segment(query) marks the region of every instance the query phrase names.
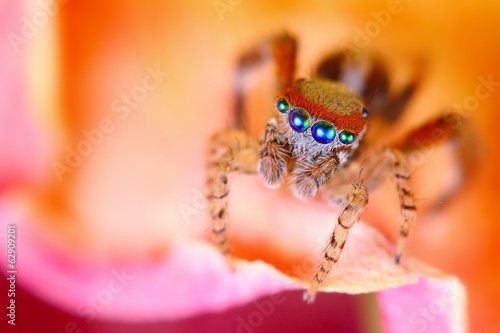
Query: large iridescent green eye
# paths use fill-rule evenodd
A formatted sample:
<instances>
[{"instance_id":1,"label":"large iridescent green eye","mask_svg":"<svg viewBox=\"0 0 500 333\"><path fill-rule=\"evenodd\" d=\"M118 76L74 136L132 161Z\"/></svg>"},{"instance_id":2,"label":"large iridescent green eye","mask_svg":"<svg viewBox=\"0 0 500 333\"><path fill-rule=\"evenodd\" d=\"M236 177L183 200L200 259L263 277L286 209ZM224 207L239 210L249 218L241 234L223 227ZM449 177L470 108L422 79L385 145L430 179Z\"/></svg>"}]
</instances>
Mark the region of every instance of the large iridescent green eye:
<instances>
[{"instance_id":1,"label":"large iridescent green eye","mask_svg":"<svg viewBox=\"0 0 500 333\"><path fill-rule=\"evenodd\" d=\"M346 144L350 144L354 141L355 137L356 136L352 133L347 131L342 131L339 135L339 139L341 143Z\"/></svg>"},{"instance_id":2,"label":"large iridescent green eye","mask_svg":"<svg viewBox=\"0 0 500 333\"><path fill-rule=\"evenodd\" d=\"M286 113L287 112L289 108L289 104L288 103L285 99L281 98L280 98L277 103L277 107L278 111L282 113Z\"/></svg>"},{"instance_id":3,"label":"large iridescent green eye","mask_svg":"<svg viewBox=\"0 0 500 333\"><path fill-rule=\"evenodd\" d=\"M310 121L309 114L305 111L303 109L297 108L291 111L289 115L289 123L293 130L297 132L301 133L307 130L310 126Z\"/></svg>"}]
</instances>

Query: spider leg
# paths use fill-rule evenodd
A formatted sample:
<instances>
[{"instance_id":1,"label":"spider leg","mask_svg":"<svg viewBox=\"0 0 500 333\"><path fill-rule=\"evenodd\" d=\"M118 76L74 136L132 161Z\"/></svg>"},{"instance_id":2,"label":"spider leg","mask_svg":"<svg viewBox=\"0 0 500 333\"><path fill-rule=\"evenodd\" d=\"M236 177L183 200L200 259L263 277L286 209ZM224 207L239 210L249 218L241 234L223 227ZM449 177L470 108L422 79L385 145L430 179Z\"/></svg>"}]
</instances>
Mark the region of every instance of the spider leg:
<instances>
[{"instance_id":1,"label":"spider leg","mask_svg":"<svg viewBox=\"0 0 500 333\"><path fill-rule=\"evenodd\" d=\"M424 212L431 210L438 210L443 208L445 204L451 201L452 197L458 193L458 189L469 179L480 158L481 144L476 140L477 136L471 123L465 119L456 109L449 109L413 129L408 135L391 146L403 152L411 164L415 167L422 165L428 156L432 155L439 148L443 148L449 153L453 160L451 169L445 171L456 175L453 183L441 188L437 197L433 198L435 203L427 205L423 204L419 209L420 212ZM435 170L435 176L446 179L446 175L438 176L439 170ZM443 165L447 162L443 160Z\"/></svg>"},{"instance_id":2,"label":"spider leg","mask_svg":"<svg viewBox=\"0 0 500 333\"><path fill-rule=\"evenodd\" d=\"M398 265L402 257L407 239L415 221L417 208L415 201L415 197L410 183L411 173L411 165L407 160L404 152L396 148L386 148L381 155L374 150L367 157L366 163L363 167L363 172L366 176L365 181L365 185L367 189L371 190L390 177L394 180L398 194L400 206L400 211L402 218L402 222L400 226L398 236L394 260Z\"/></svg>"},{"instance_id":3,"label":"spider leg","mask_svg":"<svg viewBox=\"0 0 500 333\"><path fill-rule=\"evenodd\" d=\"M336 52L324 58L320 63L316 70L316 76L323 78L342 82L363 99L370 113L371 123L372 128L375 124L373 119L377 119L381 122L380 126L388 125L392 124L398 120L420 84L425 65L422 61L416 61L415 67L417 68L416 73L407 84L397 91L391 91L390 79L388 71L383 62L375 55L368 52L361 52L357 53L347 52Z\"/></svg>"},{"instance_id":4,"label":"spider leg","mask_svg":"<svg viewBox=\"0 0 500 333\"><path fill-rule=\"evenodd\" d=\"M272 188L278 188L286 173L287 163L287 153L285 147L285 137L278 131L276 118L271 118L266 127L265 133L261 141L260 158L258 165L258 171L259 175L267 187Z\"/></svg>"},{"instance_id":5,"label":"spider leg","mask_svg":"<svg viewBox=\"0 0 500 333\"><path fill-rule=\"evenodd\" d=\"M416 207L414 194L410 185L410 171L406 164L406 159L401 151L394 149L388 149L387 153L391 161L392 168L400 203L401 214L403 218L402 224L400 225L395 256L395 262L399 264L404 251L404 248L409 234L416 218Z\"/></svg>"},{"instance_id":6,"label":"spider leg","mask_svg":"<svg viewBox=\"0 0 500 333\"><path fill-rule=\"evenodd\" d=\"M389 87L389 79L387 70L381 60L369 53L349 54L338 52L328 56L321 61L315 73L318 77L341 82L348 86L352 91L360 96L367 104L368 109L372 115L376 115L383 111L390 100Z\"/></svg>"},{"instance_id":7,"label":"spider leg","mask_svg":"<svg viewBox=\"0 0 500 333\"><path fill-rule=\"evenodd\" d=\"M355 223L359 221L360 217L366 206L368 201L368 194L364 186L361 182L356 184L346 198L346 204L339 216L331 237L329 242L324 251L322 260L315 273L315 275L308 290L304 294L304 298L308 303L312 303L318 290L318 288L325 279L333 266L339 259L346 242L350 229Z\"/></svg>"},{"instance_id":8,"label":"spider leg","mask_svg":"<svg viewBox=\"0 0 500 333\"><path fill-rule=\"evenodd\" d=\"M333 175L339 166L340 160L336 152L334 152L327 156L321 156L311 159L302 159L297 162L293 172L293 176L291 182L291 189L295 196L300 199L306 199L315 195L319 187L323 186Z\"/></svg>"},{"instance_id":9,"label":"spider leg","mask_svg":"<svg viewBox=\"0 0 500 333\"><path fill-rule=\"evenodd\" d=\"M296 62L297 42L294 37L287 33L284 33L271 39L270 45L272 54L272 57L275 64L275 70L278 84L280 88L292 85L294 78Z\"/></svg>"},{"instance_id":10,"label":"spider leg","mask_svg":"<svg viewBox=\"0 0 500 333\"><path fill-rule=\"evenodd\" d=\"M283 33L267 40L263 43L258 44L240 57L237 70L235 89L236 101L234 110L235 116L236 128L244 129L247 121L245 112L244 101L244 87L245 75L249 70L266 61L272 60L275 65L276 87L280 88L291 85L293 82L295 70L295 63L297 47L297 42L295 38L287 33Z\"/></svg>"},{"instance_id":11,"label":"spider leg","mask_svg":"<svg viewBox=\"0 0 500 333\"><path fill-rule=\"evenodd\" d=\"M229 254L229 245L227 239L227 232L228 216L227 212L229 189L229 181L228 177L230 172L251 173L256 173L259 147L257 140L242 131L234 130L217 132L211 139L209 145L208 160L209 158L207 182L207 196L212 223L212 230L214 241L220 249L225 255Z\"/></svg>"},{"instance_id":12,"label":"spider leg","mask_svg":"<svg viewBox=\"0 0 500 333\"><path fill-rule=\"evenodd\" d=\"M375 188L385 180L393 178L398 193L402 222L400 226L395 255L395 262L399 263L403 254L406 241L416 218L416 210L415 197L410 183L411 173L411 167L404 154L401 150L393 148L387 148L381 153L376 149L368 152L364 155L360 155L357 160L346 169L343 169L338 172L335 178L328 182L324 188L327 195L327 200L332 203L346 203L338 194L340 189L340 194L347 183L356 177L355 169L359 171L361 161L364 178L363 180L365 188L369 191Z\"/></svg>"}]
</instances>

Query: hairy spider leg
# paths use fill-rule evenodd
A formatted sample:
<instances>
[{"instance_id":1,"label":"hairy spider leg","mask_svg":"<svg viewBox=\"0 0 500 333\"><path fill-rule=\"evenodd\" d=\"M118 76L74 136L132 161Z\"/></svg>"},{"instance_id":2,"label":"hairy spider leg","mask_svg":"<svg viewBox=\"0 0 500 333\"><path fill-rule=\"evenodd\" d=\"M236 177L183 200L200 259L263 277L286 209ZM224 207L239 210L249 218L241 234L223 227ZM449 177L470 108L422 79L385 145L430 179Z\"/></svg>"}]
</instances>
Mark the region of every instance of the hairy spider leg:
<instances>
[{"instance_id":1,"label":"hairy spider leg","mask_svg":"<svg viewBox=\"0 0 500 333\"><path fill-rule=\"evenodd\" d=\"M212 222L212 231L214 240L217 245L223 254L228 255L230 250L227 238L228 213L227 213L229 189L229 181L228 177L231 172L247 173L255 173L257 169L257 163L259 159L259 145L256 139L250 136L243 131L237 130L230 130L216 133L211 139L209 144L208 159L207 193L210 214Z\"/></svg>"},{"instance_id":2,"label":"hairy spider leg","mask_svg":"<svg viewBox=\"0 0 500 333\"><path fill-rule=\"evenodd\" d=\"M304 294L304 300L311 304L314 301L318 288L328 275L333 266L339 259L346 242L350 228L358 221L368 202L368 194L361 182L356 184L345 200L346 204L339 216L330 240L323 253L323 258L315 273L314 277L309 288Z\"/></svg>"},{"instance_id":3,"label":"hairy spider leg","mask_svg":"<svg viewBox=\"0 0 500 333\"><path fill-rule=\"evenodd\" d=\"M265 133L260 143L261 147L260 152L260 160L258 164L258 172L260 177L268 188L278 188L286 174L288 157L286 149L284 148L285 144L285 139L282 134L278 131L276 118L271 118L266 127Z\"/></svg>"},{"instance_id":4,"label":"hairy spider leg","mask_svg":"<svg viewBox=\"0 0 500 333\"><path fill-rule=\"evenodd\" d=\"M386 152L392 163L392 168L400 203L400 209L403 220L401 225L400 225L395 256L394 259L397 264L399 264L404 251L409 234L416 218L416 211L417 209L413 192L410 186L410 171L407 165L405 157L399 150L393 149L387 149Z\"/></svg>"},{"instance_id":5,"label":"hairy spider leg","mask_svg":"<svg viewBox=\"0 0 500 333\"><path fill-rule=\"evenodd\" d=\"M451 108L442 112L438 115L415 128L407 135L403 139L391 146L402 151L412 161L412 156L419 156L430 154L432 150L440 146L448 144L450 149L457 161L459 176L458 181L452 186L446 189L439 198L434 198L435 203L429 207L425 211L441 209L448 202L450 202L452 197L458 193L457 189L462 186L466 180L471 179L470 175L473 171L480 157L479 143L470 122L462 116L458 110Z\"/></svg>"},{"instance_id":6,"label":"hairy spider leg","mask_svg":"<svg viewBox=\"0 0 500 333\"><path fill-rule=\"evenodd\" d=\"M345 192L346 185L353 181L360 169L362 163L362 169L364 188L368 191L372 190L389 177L393 178L398 195L402 220L399 230L394 260L399 263L404 252L405 244L416 218L416 207L414 194L410 182L411 174L410 167L403 152L397 149L391 148L386 148L380 153L379 149L374 149L359 156L356 161L338 173L337 177L328 182L324 188L326 199L330 202L335 204L340 203L345 205L349 202L349 198L346 199L340 196Z\"/></svg>"}]
</instances>

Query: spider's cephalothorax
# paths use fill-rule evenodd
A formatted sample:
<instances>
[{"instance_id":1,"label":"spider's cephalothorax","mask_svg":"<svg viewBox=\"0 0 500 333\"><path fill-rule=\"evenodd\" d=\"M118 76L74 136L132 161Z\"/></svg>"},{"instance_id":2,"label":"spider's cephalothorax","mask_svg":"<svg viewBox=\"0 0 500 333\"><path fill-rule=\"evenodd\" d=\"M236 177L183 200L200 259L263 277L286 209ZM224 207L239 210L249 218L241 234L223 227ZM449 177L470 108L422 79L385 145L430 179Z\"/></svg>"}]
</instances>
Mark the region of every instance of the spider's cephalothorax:
<instances>
[{"instance_id":1,"label":"spider's cephalothorax","mask_svg":"<svg viewBox=\"0 0 500 333\"><path fill-rule=\"evenodd\" d=\"M441 116L419 127L397 144L384 148L377 141L398 118L417 86L418 76L409 84L396 92L388 88L388 75L377 58L359 56L347 59L345 54L337 53L323 60L313 78L294 80L296 48L296 40L287 33L274 38L240 58L237 81L241 83L242 73L262 61L271 58L275 63L278 92L274 105L273 115L267 124L260 142L245 130L244 92L241 84L237 84L236 99L236 126L232 129L218 132L210 139L208 159L207 195L213 225L212 230L215 241L223 253L229 254L229 246L227 238L229 181L229 172L258 173L268 188L276 188L287 178L292 192L299 198L307 199L323 188L330 203L340 203L343 207L338 217L320 263L305 297L308 301L312 301L317 291L342 253L351 227L358 221L368 202L368 191L380 184L386 177L393 177L398 194L402 220L395 255L395 263L399 264L408 235L416 216L415 198L410 185L410 169L406 160L406 154L423 147L417 143L432 135L438 127L443 134L438 141L434 138L428 142L444 142L458 134L452 128L455 122L449 114ZM366 126L370 109L370 127Z\"/></svg>"},{"instance_id":2,"label":"spider's cephalothorax","mask_svg":"<svg viewBox=\"0 0 500 333\"><path fill-rule=\"evenodd\" d=\"M289 165L285 159L291 158L293 163L291 189L296 196L304 199L315 194L318 187L324 185L333 174L337 168L342 167L357 148L366 130L366 119L368 112L359 98L340 83L318 79L300 79L292 86L284 89L278 96L276 103L276 108L279 114L277 122L277 155L268 156L268 143L263 140L261 159L259 163L259 173L267 186L273 188L277 186L286 173L285 165Z\"/></svg>"}]
</instances>

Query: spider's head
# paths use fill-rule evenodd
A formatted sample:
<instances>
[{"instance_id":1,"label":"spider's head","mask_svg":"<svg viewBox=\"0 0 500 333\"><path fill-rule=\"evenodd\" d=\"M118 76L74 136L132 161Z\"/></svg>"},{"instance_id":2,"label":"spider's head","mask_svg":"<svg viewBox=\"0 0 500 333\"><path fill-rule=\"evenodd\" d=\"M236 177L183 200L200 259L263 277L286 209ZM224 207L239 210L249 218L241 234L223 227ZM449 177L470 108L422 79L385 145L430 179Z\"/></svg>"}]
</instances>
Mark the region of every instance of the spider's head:
<instances>
[{"instance_id":1,"label":"spider's head","mask_svg":"<svg viewBox=\"0 0 500 333\"><path fill-rule=\"evenodd\" d=\"M341 164L357 148L366 128L366 120L368 112L359 98L342 84L330 81L317 79L300 79L291 87L285 88L277 98L276 107L280 115L280 131L285 134L295 156L313 157L320 155L325 155L334 150L343 151L341 158Z\"/></svg>"}]
</instances>

